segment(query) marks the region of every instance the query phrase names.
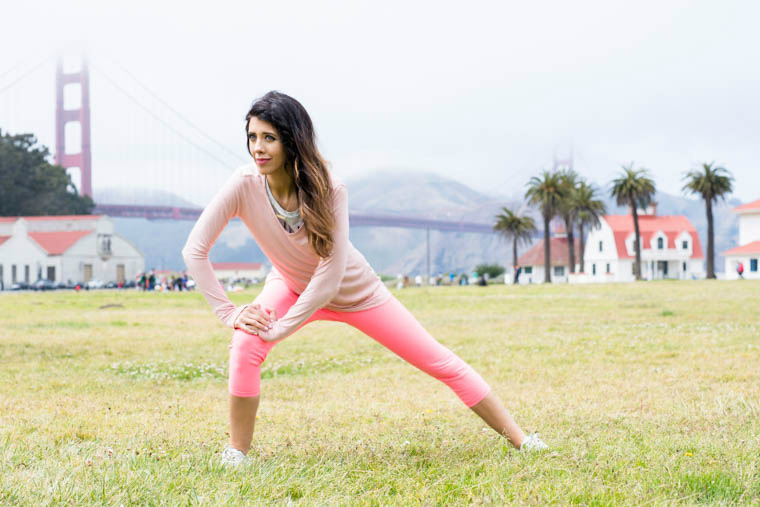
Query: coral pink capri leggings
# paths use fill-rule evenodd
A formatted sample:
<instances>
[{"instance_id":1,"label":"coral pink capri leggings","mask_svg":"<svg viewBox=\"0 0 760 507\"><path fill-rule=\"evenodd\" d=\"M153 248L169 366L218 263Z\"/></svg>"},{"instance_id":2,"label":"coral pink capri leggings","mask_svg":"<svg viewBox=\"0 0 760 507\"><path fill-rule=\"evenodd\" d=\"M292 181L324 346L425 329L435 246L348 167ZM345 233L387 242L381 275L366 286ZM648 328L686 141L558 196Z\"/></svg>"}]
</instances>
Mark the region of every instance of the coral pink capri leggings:
<instances>
[{"instance_id":1,"label":"coral pink capri leggings","mask_svg":"<svg viewBox=\"0 0 760 507\"><path fill-rule=\"evenodd\" d=\"M321 320L344 322L363 332L417 368L448 385L469 408L485 398L490 391L488 384L464 361L434 339L399 301L393 295L388 301L371 309L355 312L340 312L324 309L317 310L306 323ZM268 353L277 343L264 341L257 336L241 330L235 330L230 344L229 391L232 395L240 397L254 397L260 394L260 368ZM298 300L298 295L289 289L281 279L270 279L254 302L267 309L275 309L278 316L286 315L287 310Z\"/></svg>"}]
</instances>

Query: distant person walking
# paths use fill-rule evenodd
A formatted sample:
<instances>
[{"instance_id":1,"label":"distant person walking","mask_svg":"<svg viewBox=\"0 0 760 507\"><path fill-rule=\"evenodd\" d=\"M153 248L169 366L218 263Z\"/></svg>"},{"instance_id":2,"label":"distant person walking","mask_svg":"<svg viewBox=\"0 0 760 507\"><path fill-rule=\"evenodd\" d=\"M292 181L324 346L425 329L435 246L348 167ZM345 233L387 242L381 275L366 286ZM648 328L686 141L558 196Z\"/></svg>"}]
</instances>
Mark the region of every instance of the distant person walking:
<instances>
[{"instance_id":1,"label":"distant person walking","mask_svg":"<svg viewBox=\"0 0 760 507\"><path fill-rule=\"evenodd\" d=\"M513 284L517 285L518 283L519 285L519 279L522 269L522 267L518 265L515 271Z\"/></svg>"},{"instance_id":2,"label":"distant person walking","mask_svg":"<svg viewBox=\"0 0 760 507\"><path fill-rule=\"evenodd\" d=\"M742 262L739 262L738 266L737 267L737 272L739 276L740 279L744 279L743 278L744 267Z\"/></svg>"},{"instance_id":3,"label":"distant person walking","mask_svg":"<svg viewBox=\"0 0 760 507\"><path fill-rule=\"evenodd\" d=\"M447 384L461 400L495 430L521 450L539 450L547 447L536 435L526 436L482 378L465 362L433 338L414 317L388 290L363 257L349 241L347 188L331 174L315 143L315 135L310 117L301 104L289 96L276 92L270 92L255 102L246 116L247 149L256 162L239 168L208 205L191 232L183 251L188 269L217 315L226 325L235 329L230 346L229 382L230 432L229 444L222 454L222 464L235 466L246 461L259 404L261 365L275 344L310 322L321 320L344 322L365 333L416 367ZM237 307L230 301L216 278L208 256L209 250L225 226L235 217L241 218L273 265L263 289L253 302Z\"/></svg>"}]
</instances>

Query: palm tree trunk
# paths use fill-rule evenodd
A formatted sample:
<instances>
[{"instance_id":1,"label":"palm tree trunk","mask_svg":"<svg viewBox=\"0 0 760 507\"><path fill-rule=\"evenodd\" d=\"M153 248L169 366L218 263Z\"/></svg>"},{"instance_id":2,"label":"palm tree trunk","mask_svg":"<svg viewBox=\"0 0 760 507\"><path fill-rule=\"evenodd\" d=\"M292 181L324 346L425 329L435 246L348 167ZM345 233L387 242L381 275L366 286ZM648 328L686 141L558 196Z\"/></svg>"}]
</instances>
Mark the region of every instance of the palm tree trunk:
<instances>
[{"instance_id":1,"label":"palm tree trunk","mask_svg":"<svg viewBox=\"0 0 760 507\"><path fill-rule=\"evenodd\" d=\"M639 225L637 209L635 200L632 203L632 213L634 225L635 233L635 276L636 280L642 280L643 278L641 274L641 245Z\"/></svg>"},{"instance_id":2,"label":"palm tree trunk","mask_svg":"<svg viewBox=\"0 0 760 507\"><path fill-rule=\"evenodd\" d=\"M551 283L550 268L551 268L550 263L550 220L551 218L548 213L545 213L543 219L544 217L544 253L545 283Z\"/></svg>"},{"instance_id":3,"label":"palm tree trunk","mask_svg":"<svg viewBox=\"0 0 760 507\"><path fill-rule=\"evenodd\" d=\"M518 266L517 249L517 235L513 236L513 271L512 275L513 277L513 281L516 282L516 275Z\"/></svg>"},{"instance_id":4,"label":"palm tree trunk","mask_svg":"<svg viewBox=\"0 0 760 507\"><path fill-rule=\"evenodd\" d=\"M716 279L714 265L714 239L713 224L712 199L705 199L706 203L707 227L708 228L707 233L707 279Z\"/></svg>"},{"instance_id":5,"label":"palm tree trunk","mask_svg":"<svg viewBox=\"0 0 760 507\"><path fill-rule=\"evenodd\" d=\"M575 246L574 237L574 222L572 218L569 218L566 222L567 235L569 252L569 273L575 273L575 253L574 244Z\"/></svg>"},{"instance_id":6,"label":"palm tree trunk","mask_svg":"<svg viewBox=\"0 0 760 507\"><path fill-rule=\"evenodd\" d=\"M585 273L585 265L584 254L585 246L583 226L582 222L579 226L579 255L580 259L579 261L580 273Z\"/></svg>"}]
</instances>

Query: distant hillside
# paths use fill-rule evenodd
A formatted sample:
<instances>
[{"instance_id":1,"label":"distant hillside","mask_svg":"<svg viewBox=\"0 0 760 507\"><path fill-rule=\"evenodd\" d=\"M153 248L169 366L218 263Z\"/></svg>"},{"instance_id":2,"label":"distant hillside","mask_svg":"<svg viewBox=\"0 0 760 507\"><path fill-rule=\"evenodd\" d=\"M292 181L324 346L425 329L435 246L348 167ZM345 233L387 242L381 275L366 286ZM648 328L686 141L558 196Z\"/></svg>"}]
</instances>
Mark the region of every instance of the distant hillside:
<instances>
[{"instance_id":1,"label":"distant hillside","mask_svg":"<svg viewBox=\"0 0 760 507\"><path fill-rule=\"evenodd\" d=\"M404 173L397 171L384 171L370 174L363 178L346 181L351 212L424 217L445 220L460 220L485 223L492 223L501 206L508 204L494 197L480 193L458 182L427 173ZM422 230L370 227L353 227L351 231L351 241L365 256L376 271L393 276L397 274L423 274L426 267L426 232ZM481 262L507 264L508 245L495 234L458 233L430 231L430 260L432 273L459 272L468 271Z\"/></svg>"},{"instance_id":2,"label":"distant hillside","mask_svg":"<svg viewBox=\"0 0 760 507\"><path fill-rule=\"evenodd\" d=\"M168 269L183 270L185 266L181 255L181 251L194 224L190 221L150 220L139 218L112 218L116 232L130 241L146 256L146 269ZM211 250L210 259L215 262L267 262L266 258L250 237L250 234L241 231L245 228L239 220L234 220L224 231Z\"/></svg>"},{"instance_id":3,"label":"distant hillside","mask_svg":"<svg viewBox=\"0 0 760 507\"><path fill-rule=\"evenodd\" d=\"M198 208L199 206L173 193L163 190L148 188L122 187L113 187L97 188L93 190L93 198L96 204L122 204L129 205L133 204L152 205L159 205L192 208Z\"/></svg>"},{"instance_id":4,"label":"distant hillside","mask_svg":"<svg viewBox=\"0 0 760 507\"><path fill-rule=\"evenodd\" d=\"M383 171L348 181L350 211L383 215L408 215L431 218L491 223L503 205L532 214L541 223L539 213L519 201L509 202L476 191L460 183L430 174ZM352 227L349 238L377 272L393 276L399 273L412 275L424 273L426 261L425 230L371 227ZM506 266L511 264L511 246L496 235L431 232L431 273L470 270L481 262L497 263ZM114 219L117 232L131 240L145 254L147 267L180 269L184 267L180 252L193 225L189 222L151 221L140 219ZM235 220L224 231L211 251L213 261L236 261L267 262L241 222ZM706 250L706 221L703 203L699 200L657 193L658 214L684 214L695 224L701 241ZM740 202L731 200L715 207L716 255L734 246L738 232L738 218L730 211ZM611 200L607 199L609 213L628 213L625 209L618 209ZM717 257L716 270L723 271L723 259ZM176 198L173 205L184 206L182 198ZM518 255L527 248L522 246Z\"/></svg>"}]
</instances>

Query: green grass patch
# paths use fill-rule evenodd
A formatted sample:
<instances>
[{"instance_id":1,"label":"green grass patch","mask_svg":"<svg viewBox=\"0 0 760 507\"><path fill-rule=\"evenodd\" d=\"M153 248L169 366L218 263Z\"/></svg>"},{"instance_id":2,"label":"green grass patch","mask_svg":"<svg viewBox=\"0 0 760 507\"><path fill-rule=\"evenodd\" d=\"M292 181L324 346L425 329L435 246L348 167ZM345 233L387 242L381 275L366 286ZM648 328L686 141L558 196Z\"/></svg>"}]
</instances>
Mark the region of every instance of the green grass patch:
<instances>
[{"instance_id":1,"label":"green grass patch","mask_svg":"<svg viewBox=\"0 0 760 507\"><path fill-rule=\"evenodd\" d=\"M479 371L526 431L539 431L553 451L540 455L521 455L488 428L447 389L348 325L315 322L275 346L262 366L262 395L252 450L252 467L227 471L217 463L227 437L227 365L230 330L219 324L199 293L102 292L0 293L0 505L188 505L476 505L636 505L707 504L750 505L760 503L760 322L757 318L760 282L660 282L578 286L560 285L410 288L395 293L431 334ZM230 295L236 304L251 301L261 288Z\"/></svg>"}]
</instances>

